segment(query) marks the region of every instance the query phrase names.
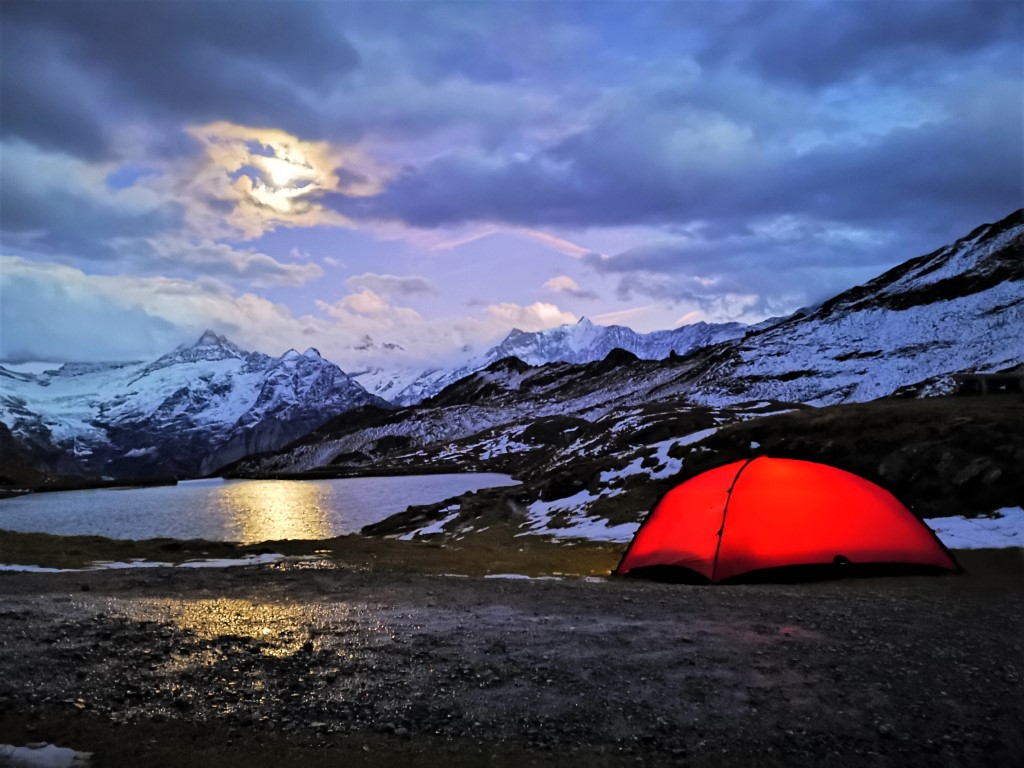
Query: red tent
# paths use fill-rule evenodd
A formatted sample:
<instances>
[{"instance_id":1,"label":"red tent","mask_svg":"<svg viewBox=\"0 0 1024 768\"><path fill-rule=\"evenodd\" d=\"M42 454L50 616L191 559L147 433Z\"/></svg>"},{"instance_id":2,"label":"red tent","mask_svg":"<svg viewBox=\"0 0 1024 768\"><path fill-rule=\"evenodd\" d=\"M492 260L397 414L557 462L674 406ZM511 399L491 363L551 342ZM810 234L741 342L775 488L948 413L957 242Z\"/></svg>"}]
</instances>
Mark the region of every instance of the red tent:
<instances>
[{"instance_id":1,"label":"red tent","mask_svg":"<svg viewBox=\"0 0 1024 768\"><path fill-rule=\"evenodd\" d=\"M715 583L762 575L765 569L812 567L849 571L881 567L958 570L951 554L925 524L884 489L856 475L827 465L804 461L761 457L722 466L694 477L668 492L644 521L616 569L617 574L672 576L703 583Z\"/></svg>"}]
</instances>

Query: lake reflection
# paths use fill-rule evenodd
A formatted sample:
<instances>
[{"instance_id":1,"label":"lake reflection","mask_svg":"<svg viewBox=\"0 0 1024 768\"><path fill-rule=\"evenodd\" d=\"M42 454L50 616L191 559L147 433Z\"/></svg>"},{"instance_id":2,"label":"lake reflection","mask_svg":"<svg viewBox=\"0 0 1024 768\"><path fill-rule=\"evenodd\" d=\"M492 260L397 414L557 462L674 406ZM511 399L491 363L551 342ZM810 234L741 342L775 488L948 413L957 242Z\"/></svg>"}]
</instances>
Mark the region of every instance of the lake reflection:
<instances>
[{"instance_id":1,"label":"lake reflection","mask_svg":"<svg viewBox=\"0 0 1024 768\"><path fill-rule=\"evenodd\" d=\"M226 522L232 529L229 538L247 542L286 539L320 539L334 536L328 515L334 498L334 490L330 485L300 481L287 481L260 480L224 484L217 499L225 513Z\"/></svg>"},{"instance_id":2,"label":"lake reflection","mask_svg":"<svg viewBox=\"0 0 1024 768\"><path fill-rule=\"evenodd\" d=\"M517 484L504 474L477 473L321 480L197 480L164 487L59 492L28 495L0 501L0 529L68 535L99 535L113 538L138 539L161 537L248 542L282 539L317 539L358 532L363 527L405 510L408 506L435 503L472 490Z\"/></svg>"}]
</instances>

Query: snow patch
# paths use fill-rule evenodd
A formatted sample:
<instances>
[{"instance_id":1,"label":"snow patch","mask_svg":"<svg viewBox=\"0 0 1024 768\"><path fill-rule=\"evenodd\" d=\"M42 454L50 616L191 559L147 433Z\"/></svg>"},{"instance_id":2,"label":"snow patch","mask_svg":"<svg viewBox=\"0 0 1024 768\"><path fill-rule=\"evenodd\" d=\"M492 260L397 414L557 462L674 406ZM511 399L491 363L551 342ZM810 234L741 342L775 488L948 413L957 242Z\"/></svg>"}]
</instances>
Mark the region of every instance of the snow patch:
<instances>
[{"instance_id":1,"label":"snow patch","mask_svg":"<svg viewBox=\"0 0 1024 768\"><path fill-rule=\"evenodd\" d=\"M34 565L0 564L0 571L10 571L44 573L60 573L105 570L117 570L143 568L218 568L267 564L279 562L285 558L283 554L266 553L254 555L249 555L239 558L223 558L185 561L177 564L159 561L136 560L128 561L97 561L84 568L78 569L65 569L45 567Z\"/></svg>"},{"instance_id":2,"label":"snow patch","mask_svg":"<svg viewBox=\"0 0 1024 768\"><path fill-rule=\"evenodd\" d=\"M76 569L64 569L45 567L34 565L4 564L0 564L0 572L5 571L34 572L32 573L58 573Z\"/></svg>"},{"instance_id":3,"label":"snow patch","mask_svg":"<svg viewBox=\"0 0 1024 768\"><path fill-rule=\"evenodd\" d=\"M607 520L586 514L584 510L601 496L594 496L585 490L570 497L547 502L537 501L528 507L528 531L516 535L548 535L558 538L583 538L595 540L615 542L629 542L639 527L639 523L627 523L611 526ZM551 522L556 512L570 513L565 526L552 527ZM621 491L615 491L603 495L615 495Z\"/></svg>"},{"instance_id":4,"label":"snow patch","mask_svg":"<svg viewBox=\"0 0 1024 768\"><path fill-rule=\"evenodd\" d=\"M217 559L195 560L181 563L176 567L187 568L216 568L240 566L269 564L279 562L284 559L284 555L272 553L266 553L264 554L252 555L241 558L233 559L229 558Z\"/></svg>"},{"instance_id":5,"label":"snow patch","mask_svg":"<svg viewBox=\"0 0 1024 768\"><path fill-rule=\"evenodd\" d=\"M480 458L483 460L491 459L492 457L525 452L532 450L532 446L513 440L511 435L506 433L500 436L497 440L487 441L481 444L481 451ZM520 435L523 430L517 431Z\"/></svg>"},{"instance_id":6,"label":"snow patch","mask_svg":"<svg viewBox=\"0 0 1024 768\"><path fill-rule=\"evenodd\" d=\"M429 525L409 532L398 537L401 540L411 540L420 536L439 534L444 532L444 526L453 521L457 517L459 509L459 505L453 505L441 510L442 513L447 512L452 512L448 516Z\"/></svg>"},{"instance_id":7,"label":"snow patch","mask_svg":"<svg viewBox=\"0 0 1024 768\"><path fill-rule=\"evenodd\" d=\"M619 470L603 471L600 476L601 482L607 485L633 475L645 473L653 480L661 479L675 475L681 470L683 463L681 459L670 457L668 452L674 446L687 446L701 441L716 433L719 428L715 427L699 431L680 438L674 438L647 446L647 449L654 449L654 456L657 462L655 466L663 466L660 470L642 467L646 457L642 456L635 459L624 468Z\"/></svg>"},{"instance_id":8,"label":"snow patch","mask_svg":"<svg viewBox=\"0 0 1024 768\"><path fill-rule=\"evenodd\" d=\"M997 510L992 517L969 518L962 516L925 519L925 523L935 532L943 543L950 549L968 549L1024 547L1024 507L1008 507Z\"/></svg>"}]
</instances>

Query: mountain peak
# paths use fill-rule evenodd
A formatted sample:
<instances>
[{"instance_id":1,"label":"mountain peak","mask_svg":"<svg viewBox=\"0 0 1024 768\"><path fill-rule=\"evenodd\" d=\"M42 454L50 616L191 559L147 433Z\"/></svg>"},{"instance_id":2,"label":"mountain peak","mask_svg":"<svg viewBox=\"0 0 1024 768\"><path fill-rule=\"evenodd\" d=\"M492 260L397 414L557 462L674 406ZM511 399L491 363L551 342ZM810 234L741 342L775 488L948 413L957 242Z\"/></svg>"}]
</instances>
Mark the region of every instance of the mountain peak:
<instances>
[{"instance_id":1,"label":"mountain peak","mask_svg":"<svg viewBox=\"0 0 1024 768\"><path fill-rule=\"evenodd\" d=\"M323 359L318 349L312 347L308 347L303 354L304 357L311 359Z\"/></svg>"},{"instance_id":2,"label":"mountain peak","mask_svg":"<svg viewBox=\"0 0 1024 768\"><path fill-rule=\"evenodd\" d=\"M230 347L234 346L227 338L207 328L192 347L195 348L208 346L225 347Z\"/></svg>"},{"instance_id":3,"label":"mountain peak","mask_svg":"<svg viewBox=\"0 0 1024 768\"><path fill-rule=\"evenodd\" d=\"M587 328L593 327L593 323L585 316L581 316L575 325L578 327Z\"/></svg>"}]
</instances>

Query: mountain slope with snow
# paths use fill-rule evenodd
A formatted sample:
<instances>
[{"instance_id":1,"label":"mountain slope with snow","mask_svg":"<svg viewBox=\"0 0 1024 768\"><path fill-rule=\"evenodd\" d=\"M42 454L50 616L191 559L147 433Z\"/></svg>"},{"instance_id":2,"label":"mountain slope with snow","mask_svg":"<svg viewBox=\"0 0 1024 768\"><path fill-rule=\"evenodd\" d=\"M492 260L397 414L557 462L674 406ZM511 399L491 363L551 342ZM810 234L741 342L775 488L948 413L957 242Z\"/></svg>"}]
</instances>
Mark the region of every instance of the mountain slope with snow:
<instances>
[{"instance_id":1,"label":"mountain slope with snow","mask_svg":"<svg viewBox=\"0 0 1024 768\"><path fill-rule=\"evenodd\" d=\"M81 473L112 476L155 474L193 475L205 473L248 454L280 448L338 413L367 404L385 405L312 348L301 354L291 349L279 358L243 350L218 334L207 331L194 345L181 347L149 363L71 364L39 374L21 374L0 368L0 418L17 438L29 444L59 447L74 457Z\"/></svg>"},{"instance_id":2,"label":"mountain slope with snow","mask_svg":"<svg viewBox=\"0 0 1024 768\"><path fill-rule=\"evenodd\" d=\"M681 381L677 391L698 402L721 404L761 398L820 405L874 400L906 388L950 390L952 374L964 372L998 372L1024 364L1024 210L1019 210L997 223L983 225L953 244L908 261L869 282L842 293L805 316L793 318L751 335L722 349L692 378Z\"/></svg>"}]
</instances>

